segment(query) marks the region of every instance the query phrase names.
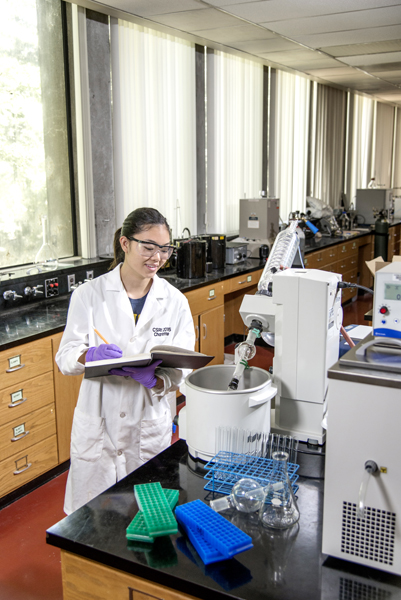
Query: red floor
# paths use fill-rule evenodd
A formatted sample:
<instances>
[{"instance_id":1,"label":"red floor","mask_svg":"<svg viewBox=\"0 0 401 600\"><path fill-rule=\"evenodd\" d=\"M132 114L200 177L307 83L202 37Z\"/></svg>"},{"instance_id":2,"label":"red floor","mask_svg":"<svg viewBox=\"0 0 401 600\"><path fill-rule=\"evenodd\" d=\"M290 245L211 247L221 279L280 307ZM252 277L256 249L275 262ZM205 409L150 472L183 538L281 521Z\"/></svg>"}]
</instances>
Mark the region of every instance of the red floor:
<instances>
[{"instance_id":1,"label":"red floor","mask_svg":"<svg viewBox=\"0 0 401 600\"><path fill-rule=\"evenodd\" d=\"M0 554L1 558L0 579L0 600L62 600L62 590L60 556L60 551L56 548L45 543L45 530L66 516L63 512L63 500L67 473L64 473L0 511Z\"/></svg>"},{"instance_id":2,"label":"red floor","mask_svg":"<svg viewBox=\"0 0 401 600\"><path fill-rule=\"evenodd\" d=\"M0 600L62 600L62 590L60 560L60 551L45 543L45 530L63 518L63 501L67 472L66 472L0 511L0 555L1 559L0 578ZM366 294L344 308L344 326L351 324L371 324L364 320L364 313L372 308L372 295ZM273 351L266 347L258 347L256 356L250 363L268 370L272 360ZM226 353L234 353L234 344L225 349Z\"/></svg>"}]
</instances>

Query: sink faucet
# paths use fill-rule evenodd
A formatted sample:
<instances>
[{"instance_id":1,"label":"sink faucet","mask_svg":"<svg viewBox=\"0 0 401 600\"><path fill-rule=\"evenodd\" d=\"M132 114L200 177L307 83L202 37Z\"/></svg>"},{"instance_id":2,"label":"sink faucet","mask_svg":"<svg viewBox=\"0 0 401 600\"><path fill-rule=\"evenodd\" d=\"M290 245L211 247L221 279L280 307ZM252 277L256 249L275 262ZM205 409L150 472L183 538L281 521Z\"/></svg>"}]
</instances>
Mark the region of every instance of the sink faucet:
<instances>
[{"instance_id":1,"label":"sink faucet","mask_svg":"<svg viewBox=\"0 0 401 600\"><path fill-rule=\"evenodd\" d=\"M181 236L183 239L184 235L184 232L187 231L188 233L188 237L192 236L191 235L190 231L188 227L185 227L182 232Z\"/></svg>"}]
</instances>

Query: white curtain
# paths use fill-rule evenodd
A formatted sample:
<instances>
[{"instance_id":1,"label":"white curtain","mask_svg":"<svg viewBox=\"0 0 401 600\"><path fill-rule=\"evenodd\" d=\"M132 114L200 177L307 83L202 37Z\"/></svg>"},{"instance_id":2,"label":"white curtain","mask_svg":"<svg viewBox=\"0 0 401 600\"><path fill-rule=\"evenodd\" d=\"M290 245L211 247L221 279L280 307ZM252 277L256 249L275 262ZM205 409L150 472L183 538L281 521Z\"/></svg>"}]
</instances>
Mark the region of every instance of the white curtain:
<instances>
[{"instance_id":1,"label":"white curtain","mask_svg":"<svg viewBox=\"0 0 401 600\"><path fill-rule=\"evenodd\" d=\"M401 196L401 109L397 107L396 112L396 125L395 138L394 155L394 159L393 163L394 165L392 187L394 188L394 192L396 196Z\"/></svg>"},{"instance_id":2,"label":"white curtain","mask_svg":"<svg viewBox=\"0 0 401 600\"><path fill-rule=\"evenodd\" d=\"M311 166L310 170L311 178L308 183L309 195L319 199L333 207L340 206L341 194L344 189L345 126L346 122L346 92L325 85L315 84L316 100L312 116L313 120L312 126L314 131L313 150L310 156Z\"/></svg>"},{"instance_id":3,"label":"white curtain","mask_svg":"<svg viewBox=\"0 0 401 600\"><path fill-rule=\"evenodd\" d=\"M255 62L223 53L216 50L208 59L207 120L208 157L207 162L207 232L234 234L239 232L239 199L244 198L259 197L262 183L263 66Z\"/></svg>"},{"instance_id":4,"label":"white curtain","mask_svg":"<svg viewBox=\"0 0 401 600\"><path fill-rule=\"evenodd\" d=\"M275 194L280 200L280 218L287 223L289 213L296 210L305 211L308 145L310 85L308 79L277 70L276 107L275 121L276 125L275 162Z\"/></svg>"},{"instance_id":5,"label":"white curtain","mask_svg":"<svg viewBox=\"0 0 401 600\"><path fill-rule=\"evenodd\" d=\"M395 108L389 105L377 102L376 111L375 149L373 173L372 175L375 179L377 184L387 189L391 187L391 172L393 153L394 121Z\"/></svg>"},{"instance_id":6,"label":"white curtain","mask_svg":"<svg viewBox=\"0 0 401 600\"><path fill-rule=\"evenodd\" d=\"M346 191L351 205L356 206L356 190L366 188L371 178L373 131L374 113L375 101L371 98L355 95L353 97L352 124L350 150L350 155L348 161L348 167L350 171L348 179L350 188Z\"/></svg>"},{"instance_id":7,"label":"white curtain","mask_svg":"<svg viewBox=\"0 0 401 600\"><path fill-rule=\"evenodd\" d=\"M128 213L140 206L150 206L158 209L168 220L173 230L173 237L180 236L184 227L189 227L191 232L196 232L196 142L195 117L195 52L193 43L131 23L120 20L112 25L113 130L114 136L116 206L117 224L119 225Z\"/></svg>"}]
</instances>

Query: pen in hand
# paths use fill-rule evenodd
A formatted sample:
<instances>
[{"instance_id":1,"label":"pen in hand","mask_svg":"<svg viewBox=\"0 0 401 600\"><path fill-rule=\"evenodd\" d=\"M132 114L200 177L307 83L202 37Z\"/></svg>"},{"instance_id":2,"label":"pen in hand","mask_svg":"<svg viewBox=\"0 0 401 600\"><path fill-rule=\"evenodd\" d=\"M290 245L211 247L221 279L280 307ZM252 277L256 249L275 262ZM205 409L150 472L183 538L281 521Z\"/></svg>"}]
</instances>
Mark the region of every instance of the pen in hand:
<instances>
[{"instance_id":1,"label":"pen in hand","mask_svg":"<svg viewBox=\"0 0 401 600\"><path fill-rule=\"evenodd\" d=\"M93 328L95 332L98 336L105 344L109 344L108 342L97 329L93 326Z\"/></svg>"},{"instance_id":2,"label":"pen in hand","mask_svg":"<svg viewBox=\"0 0 401 600\"><path fill-rule=\"evenodd\" d=\"M93 325L94 332L101 338L104 343L97 347L96 346L90 347L86 353L85 362L89 362L97 360L106 360L116 358L120 358L123 354L121 349L117 345L113 344L109 344L107 341Z\"/></svg>"}]
</instances>

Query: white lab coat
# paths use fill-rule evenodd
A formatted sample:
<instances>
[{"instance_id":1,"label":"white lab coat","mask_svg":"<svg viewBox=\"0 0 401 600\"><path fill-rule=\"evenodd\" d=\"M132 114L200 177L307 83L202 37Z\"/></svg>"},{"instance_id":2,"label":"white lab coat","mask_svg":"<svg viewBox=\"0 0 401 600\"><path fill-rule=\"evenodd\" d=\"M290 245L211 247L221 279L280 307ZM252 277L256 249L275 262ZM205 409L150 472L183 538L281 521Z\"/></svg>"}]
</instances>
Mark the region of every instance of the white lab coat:
<instances>
[{"instance_id":1,"label":"white lab coat","mask_svg":"<svg viewBox=\"0 0 401 600\"><path fill-rule=\"evenodd\" d=\"M67 482L64 511L69 514L96 496L170 445L172 430L172 422L169 401L169 392L173 394L190 370L157 368L156 374L164 380L164 389L158 392L146 388L132 379L116 376L83 379L74 415L71 438L71 464ZM83 373L85 367L77 360L88 348L103 343L94 332L94 326L110 344L114 343L122 349L124 357L150 351L153 346L162 344L173 345L193 350L195 341L193 321L187 300L183 294L163 279L155 276L138 323L135 324L131 304L121 282L119 265L112 271L84 284L75 290L71 297L66 326L56 358L57 364L64 375L77 375Z\"/></svg>"}]
</instances>

